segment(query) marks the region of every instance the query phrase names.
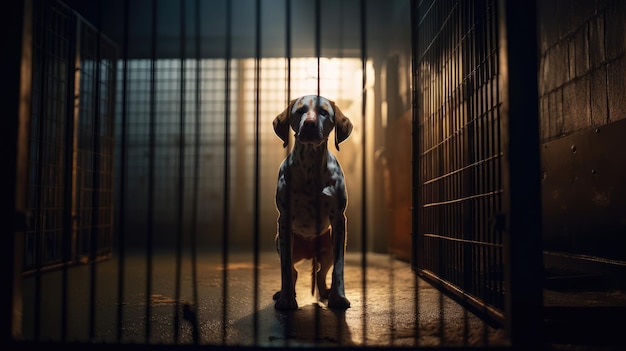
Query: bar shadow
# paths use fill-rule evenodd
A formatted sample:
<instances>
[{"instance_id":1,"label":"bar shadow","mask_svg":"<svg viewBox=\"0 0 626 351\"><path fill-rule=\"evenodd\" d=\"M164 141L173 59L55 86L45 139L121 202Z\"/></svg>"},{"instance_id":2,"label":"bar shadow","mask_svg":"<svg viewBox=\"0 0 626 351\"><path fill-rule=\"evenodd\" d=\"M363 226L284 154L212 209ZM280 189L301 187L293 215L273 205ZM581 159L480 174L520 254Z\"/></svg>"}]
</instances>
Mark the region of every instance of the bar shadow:
<instances>
[{"instance_id":1,"label":"bar shadow","mask_svg":"<svg viewBox=\"0 0 626 351\"><path fill-rule=\"evenodd\" d=\"M264 346L355 346L345 316L345 311L336 311L327 308L323 305L316 303L305 305L294 311L279 311L274 308L274 303L271 303L264 308L237 321L233 325L234 332L240 336L251 333L250 338L256 345ZM255 317L257 321L258 332L254 332Z\"/></svg>"}]
</instances>

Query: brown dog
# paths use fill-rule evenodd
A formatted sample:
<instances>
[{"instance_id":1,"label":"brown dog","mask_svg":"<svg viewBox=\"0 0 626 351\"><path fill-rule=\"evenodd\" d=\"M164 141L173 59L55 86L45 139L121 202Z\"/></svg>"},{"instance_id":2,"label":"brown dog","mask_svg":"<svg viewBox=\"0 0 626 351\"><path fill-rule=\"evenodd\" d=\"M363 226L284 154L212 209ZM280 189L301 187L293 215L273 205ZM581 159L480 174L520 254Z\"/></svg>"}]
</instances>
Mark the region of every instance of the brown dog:
<instances>
[{"instance_id":1,"label":"brown dog","mask_svg":"<svg viewBox=\"0 0 626 351\"><path fill-rule=\"evenodd\" d=\"M311 259L313 263L313 276L312 292L314 293L316 285L321 299L328 299L328 308L345 309L351 306L345 295L344 282L344 257L347 240L345 211L347 204L347 195L343 172L337 160L327 147L329 133L335 127L335 144L338 151L339 144L349 136L352 130L352 124L332 101L320 96L308 95L291 101L286 109L274 119L273 126L276 133L283 141L284 148L288 145L289 132L290 126L295 133L295 145L281 165L279 171L276 194L276 203L279 213L276 244L281 264L281 290L274 295L276 309L285 310L298 308L295 296L295 283L298 275L293 265L303 259ZM326 286L326 274L333 265L332 281L330 289Z\"/></svg>"}]
</instances>

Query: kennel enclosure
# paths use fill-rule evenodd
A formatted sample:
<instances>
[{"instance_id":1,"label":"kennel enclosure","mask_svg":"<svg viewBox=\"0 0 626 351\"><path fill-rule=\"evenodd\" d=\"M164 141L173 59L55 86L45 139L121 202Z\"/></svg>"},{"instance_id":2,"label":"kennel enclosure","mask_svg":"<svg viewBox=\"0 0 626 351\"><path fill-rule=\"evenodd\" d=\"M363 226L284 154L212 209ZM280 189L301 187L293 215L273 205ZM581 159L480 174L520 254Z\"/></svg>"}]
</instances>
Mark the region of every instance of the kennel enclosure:
<instances>
[{"instance_id":1,"label":"kennel enclosure","mask_svg":"<svg viewBox=\"0 0 626 351\"><path fill-rule=\"evenodd\" d=\"M45 332L36 323L23 329L17 307L26 296L28 317L38 323L48 317L42 298L51 291L50 278L60 276L59 339L63 341L73 320L68 281L87 267L87 341L100 334L98 316L119 314L110 326L113 344L125 340L131 290L139 286L143 342L150 344L160 322L152 322L168 299L157 294L162 250L174 251L172 304L176 310L166 315L176 333L189 334L183 309L201 308L200 297L185 290L189 284L203 282L216 291L204 296L218 314L237 304L225 298L237 289L250 291L255 308L265 298L257 296L264 282L262 253L272 249L276 214L272 201L277 167L285 153L268 123L294 95L316 92L333 97L355 124L355 132L338 154L349 183L349 251L358 254L357 271L365 277L355 291L367 297L375 254L384 253L410 263L416 278L429 283L490 325L503 326L513 345L539 343L542 314L543 244L550 244L549 257L580 257L579 249L551 216L542 228L542 215L562 216L545 190L561 188L571 173L557 173L541 162L560 155L569 143L569 163L587 157L580 169L591 183L613 166L601 163L588 172L590 141L598 132L573 134L586 128L581 121L597 121L606 105L606 121L620 123L616 77L624 56L617 45L594 51L619 33L623 6L616 2L598 4L577 22L565 14L579 13L551 2L535 5L506 1L180 1L93 1L30 1L15 6L4 26L23 31L20 40L9 41L11 56L3 59L14 67L5 96L14 98L7 108L13 117L6 131L7 164L17 172L7 186L6 217L8 240L5 250L8 303L3 305L3 317L10 323L5 338L19 347L21 330L38 343ZM98 296L103 267L112 261L119 265L109 282L121 285L114 308L100 310ZM589 118L579 117L571 131L567 116L587 109L563 109L563 98L579 92L589 99ZM203 271L187 272L204 252L206 248L222 269L208 284L200 279ZM227 285L238 249L247 253L237 269L250 270L249 285ZM226 339L231 313L223 312L214 328L195 330L215 337L207 347ZM125 268L138 256L146 273L139 282L128 283ZM535 15L550 6L558 7L560 27L552 30L545 19ZM594 246L598 264L608 252L612 266L619 266L620 253ZM367 341L367 304L363 304L360 328L347 324ZM600 81L606 98L598 103L594 92L578 88ZM595 126L603 137L619 127L619 123ZM564 72L553 67L563 56L573 61ZM415 283L412 304L429 288ZM21 290L25 283L35 286L33 297ZM604 196L593 203L619 207ZM391 319L390 329L411 321ZM453 325L441 317L442 334ZM580 226L574 236L589 239ZM253 330L264 327L252 318Z\"/></svg>"}]
</instances>

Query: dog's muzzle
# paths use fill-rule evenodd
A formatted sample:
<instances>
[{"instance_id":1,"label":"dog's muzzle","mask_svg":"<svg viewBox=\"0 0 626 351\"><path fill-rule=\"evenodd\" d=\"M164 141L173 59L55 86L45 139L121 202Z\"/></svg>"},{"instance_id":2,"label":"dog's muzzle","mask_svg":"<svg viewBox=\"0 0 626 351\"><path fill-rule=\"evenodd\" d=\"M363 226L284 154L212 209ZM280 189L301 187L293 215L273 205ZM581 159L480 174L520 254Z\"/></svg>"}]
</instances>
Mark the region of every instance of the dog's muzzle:
<instances>
[{"instance_id":1,"label":"dog's muzzle","mask_svg":"<svg viewBox=\"0 0 626 351\"><path fill-rule=\"evenodd\" d=\"M319 143L324 140L322 129L316 116L307 116L303 121L300 127L298 132L297 137L300 142L307 143Z\"/></svg>"}]
</instances>

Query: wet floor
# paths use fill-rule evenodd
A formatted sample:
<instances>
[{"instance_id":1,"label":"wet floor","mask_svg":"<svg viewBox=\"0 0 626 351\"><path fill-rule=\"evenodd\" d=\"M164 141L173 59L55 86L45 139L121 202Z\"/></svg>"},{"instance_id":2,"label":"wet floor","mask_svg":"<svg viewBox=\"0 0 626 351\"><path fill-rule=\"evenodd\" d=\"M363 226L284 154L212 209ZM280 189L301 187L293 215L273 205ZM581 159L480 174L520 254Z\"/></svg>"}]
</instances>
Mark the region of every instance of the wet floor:
<instances>
[{"instance_id":1,"label":"wet floor","mask_svg":"<svg viewBox=\"0 0 626 351\"><path fill-rule=\"evenodd\" d=\"M63 270L58 270L24 278L24 337L29 340L63 340L64 325L68 341L83 341L166 344L194 344L264 346L461 346L507 345L504 330L491 327L423 281L417 279L409 264L382 254L366 254L366 280L363 273L363 256L359 253L349 253L346 258L345 277L346 294L352 305L347 311L332 311L311 295L310 262L304 260L298 266L300 273L296 289L299 309L291 312L282 312L274 310L272 296L280 287L280 271L278 257L274 251L259 254L256 268L253 253L231 253L225 270L221 253L198 252L195 269L188 251L181 257L178 275L176 254L169 252L156 252L149 264L144 253L126 254L122 271L118 255L95 265L85 265L69 268L66 275L67 289L63 289ZM65 309L63 296L67 296Z\"/></svg>"}]
</instances>

